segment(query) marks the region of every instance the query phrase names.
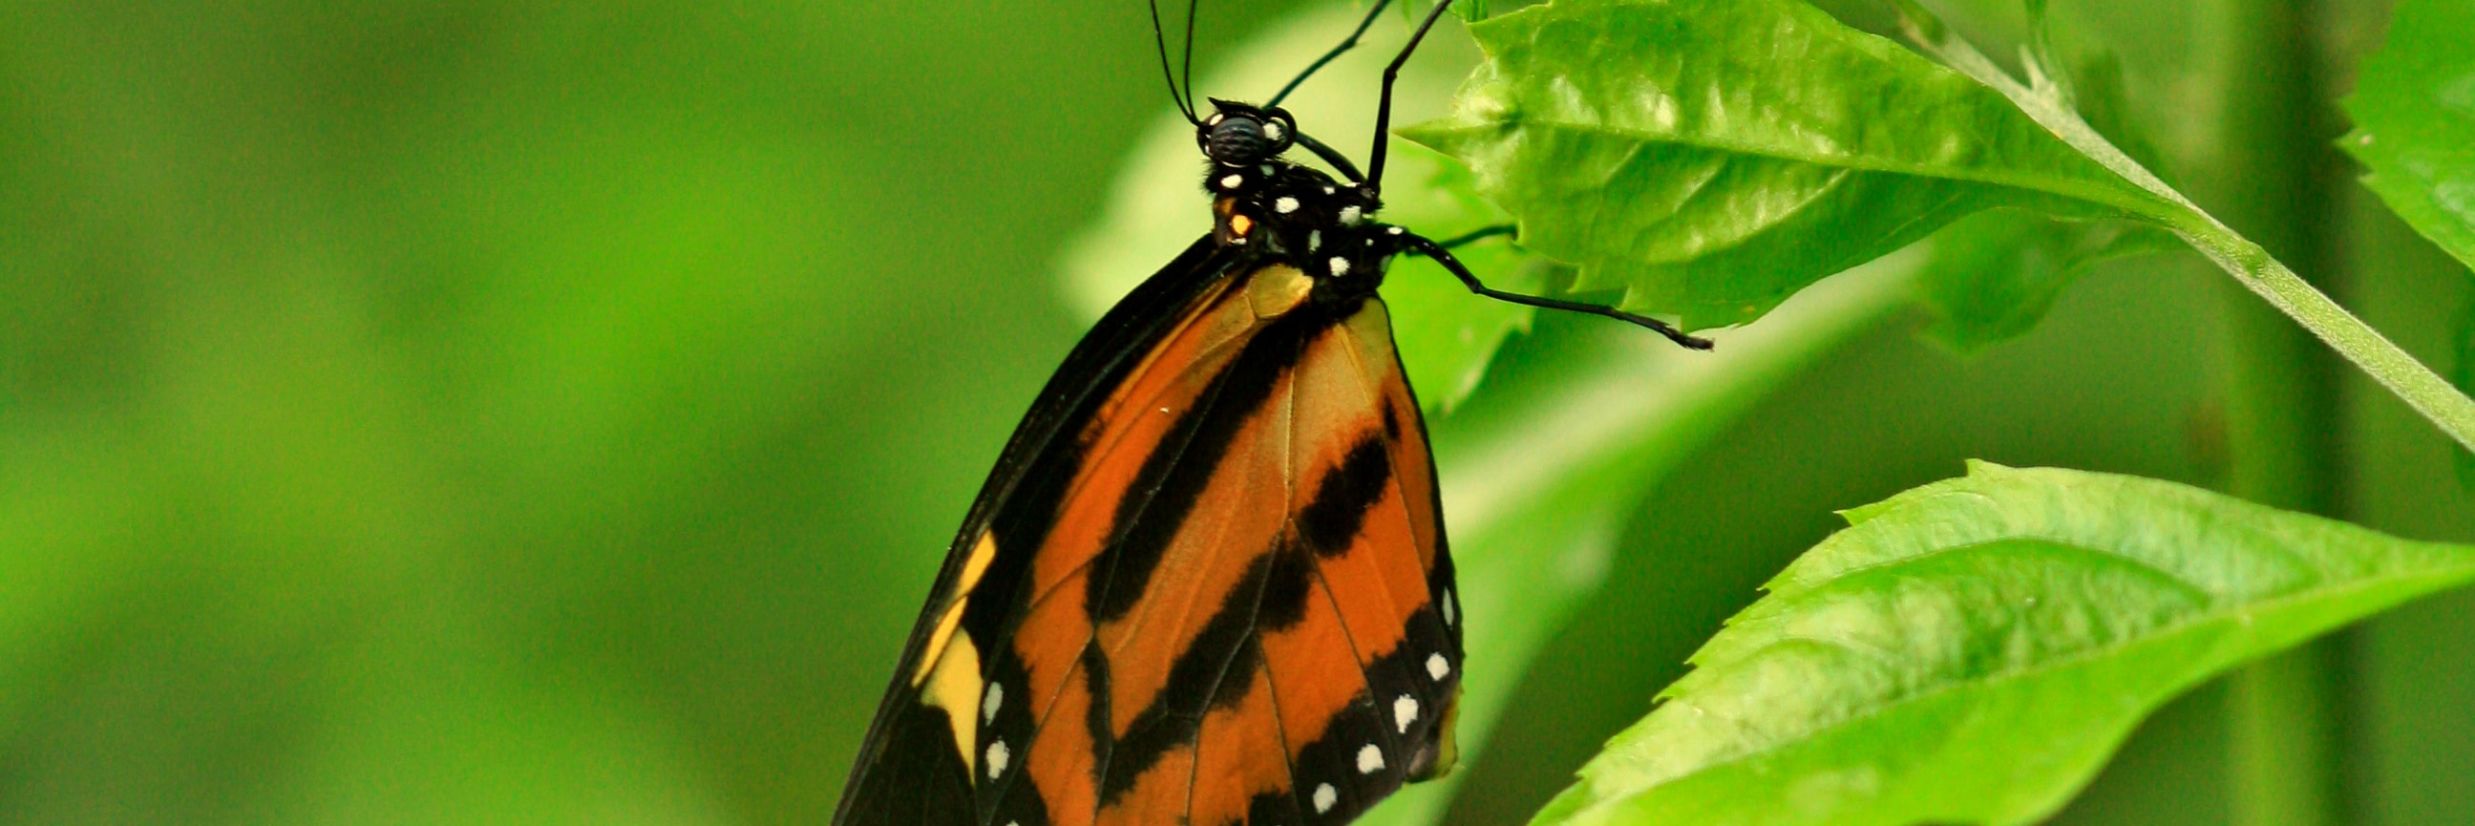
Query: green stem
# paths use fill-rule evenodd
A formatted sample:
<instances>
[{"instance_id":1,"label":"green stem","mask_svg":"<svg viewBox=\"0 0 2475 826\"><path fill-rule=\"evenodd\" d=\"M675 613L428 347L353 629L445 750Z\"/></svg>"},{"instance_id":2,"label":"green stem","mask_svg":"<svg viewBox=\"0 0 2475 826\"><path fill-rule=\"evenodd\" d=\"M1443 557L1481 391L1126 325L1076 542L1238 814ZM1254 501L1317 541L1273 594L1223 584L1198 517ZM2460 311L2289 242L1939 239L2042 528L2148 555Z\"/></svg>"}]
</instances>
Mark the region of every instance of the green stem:
<instances>
[{"instance_id":1,"label":"green stem","mask_svg":"<svg viewBox=\"0 0 2475 826\"><path fill-rule=\"evenodd\" d=\"M2475 402L2261 249L2207 215L2194 212L2206 224L2202 227L2178 221L2177 232L2244 286L2324 342L2462 445L2475 449Z\"/></svg>"},{"instance_id":2,"label":"green stem","mask_svg":"<svg viewBox=\"0 0 2475 826\"><path fill-rule=\"evenodd\" d=\"M2324 109L2320 56L2310 36L2316 0L2219 0L2202 8L2212 20L2210 71L2222 102L2211 144L2220 148L2200 187L2228 221L2330 284L2344 267L2326 210L2336 185L2331 143L2338 131ZM2229 290L2223 334L2230 493L2265 504L2326 514L2334 512L2341 459L2337 438L2336 371L2325 352L2278 312L2345 325L2354 319L2264 250L2228 247L2251 244L2211 218L2212 238L2185 237L2225 268L2237 257L2256 268L2238 283L2269 301L2269 307ZM2238 826L2327 826L2349 821L2342 763L2347 705L2340 684L2349 655L2343 636L2324 639L2248 666L2231 676L2227 700L2230 813ZM2373 353L2388 343L2375 336L2362 342Z\"/></svg>"},{"instance_id":3,"label":"green stem","mask_svg":"<svg viewBox=\"0 0 2475 826\"><path fill-rule=\"evenodd\" d=\"M2475 449L2475 403L2254 243L2192 202L2097 133L2054 93L2022 84L1937 22L1912 0L1886 0L1899 11L1910 38L1960 72L1993 88L2058 137L2153 197L2128 211L2172 229L2240 285L2362 370L2461 444ZM2338 263L2325 229L2331 217L2302 211L2327 207L2327 136L2313 117L2323 98L2309 36L2315 0L2227 0L2218 9L2229 57L2219 68L2227 107L2217 143L2230 149L2220 178L2239 223L2255 228L2317 271L2334 273ZM2234 822L2248 826L2319 826L2348 820L2341 761L2347 704L2337 681L2346 664L2341 638L2265 661L2235 675L2229 698ZM2306 337L2248 302L2228 313L2228 413L2232 492L2267 504L2327 512L2337 503L2329 485L2337 476L2333 437L2335 385Z\"/></svg>"},{"instance_id":4,"label":"green stem","mask_svg":"<svg viewBox=\"0 0 2475 826\"><path fill-rule=\"evenodd\" d=\"M1947 65L2006 96L2023 112L2075 148L2153 196L2153 201L2125 206L2129 212L2172 229L2240 283L2339 353L2462 445L2475 450L2475 402L2294 273L2259 246L2211 216L2105 139L2073 112L2049 96L2025 86L1943 26L1912 0L1887 0L1899 12L1911 39L1943 59Z\"/></svg>"}]
</instances>

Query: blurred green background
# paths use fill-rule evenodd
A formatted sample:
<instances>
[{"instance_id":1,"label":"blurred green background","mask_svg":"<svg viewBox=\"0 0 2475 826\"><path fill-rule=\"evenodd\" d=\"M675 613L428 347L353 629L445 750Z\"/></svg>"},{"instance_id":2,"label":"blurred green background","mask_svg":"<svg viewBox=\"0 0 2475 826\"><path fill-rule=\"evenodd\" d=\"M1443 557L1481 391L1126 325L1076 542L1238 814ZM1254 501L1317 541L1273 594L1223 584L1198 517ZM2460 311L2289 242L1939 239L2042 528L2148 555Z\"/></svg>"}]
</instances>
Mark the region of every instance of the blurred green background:
<instances>
[{"instance_id":1,"label":"blurred green background","mask_svg":"<svg viewBox=\"0 0 2475 826\"><path fill-rule=\"evenodd\" d=\"M1104 209L1121 163L1166 110L1140 5L1116 0L1057 3L17 3L0 8L0 823L806 823L823 821L950 533L1019 413L1086 321L1059 274L1062 251ZM1831 512L1956 472L1965 456L2220 482L2228 293L2221 277L2183 256L2102 267L2028 337L1968 360L1912 338L1916 315L1864 335L1736 422L1640 505L1605 590L1514 688L1513 714L1475 760L1454 823L1506 823L1535 807L1681 669L1683 658L1786 560L1837 525ZM2369 823L2475 821L2474 594L2417 604L2342 637L2348 791ZM2345 449L2328 484L2336 514L2413 538L2475 540L2475 504L2456 486L2443 439L2375 387L2346 376L2332 404ZM2469 278L2342 181L2314 211L2340 298L2427 361L2444 365ZM2225 690L2212 686L2153 720L2065 823L2224 823ZM2242 6L2085 0L2092 38L2120 48L2153 112L2206 94L2207 22ZM2207 127L2165 117L2160 142L2193 189L2239 208L2241 159ZM2381 5L2326 7L2327 90L2378 36ZM1205 11L1207 40L1242 42L1306 3L1229 0ZM1570 325L1545 318L1497 364L1511 374ZM2004 38L2005 4L1986 0L1986 37Z\"/></svg>"}]
</instances>

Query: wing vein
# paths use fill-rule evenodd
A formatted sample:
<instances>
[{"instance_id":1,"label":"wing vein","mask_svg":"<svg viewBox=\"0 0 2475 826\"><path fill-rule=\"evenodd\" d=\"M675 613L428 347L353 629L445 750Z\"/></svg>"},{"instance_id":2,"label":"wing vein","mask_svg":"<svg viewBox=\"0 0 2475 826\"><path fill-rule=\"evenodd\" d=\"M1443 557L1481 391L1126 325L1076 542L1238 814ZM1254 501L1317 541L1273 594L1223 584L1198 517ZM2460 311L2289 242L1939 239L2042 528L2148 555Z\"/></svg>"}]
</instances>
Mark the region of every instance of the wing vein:
<instances>
[{"instance_id":1,"label":"wing vein","mask_svg":"<svg viewBox=\"0 0 2475 826\"><path fill-rule=\"evenodd\" d=\"M1030 597L1019 610L1019 617L1028 617L1073 581L1076 574L1088 572L1102 554L1096 550L1091 556L1064 571L1054 583ZM1203 350L1195 361L1200 362L1208 360L1203 356L1214 355L1249 339L1260 330L1251 330L1240 334L1232 335L1223 341ZM1082 493L1091 480L1083 480L1059 499L1061 503L1075 501ZM1105 459L1114 455L1125 434L1121 434L1105 450L1091 455ZM1158 397L1143 399L1143 404L1126 404L1125 409L1140 410L1149 408ZM1216 382L1207 391L1210 400L1216 401L1221 387ZM1036 585L1036 577L1026 577L1020 587L1029 590ZM1130 385L1140 382L1144 375L1131 375L1123 383ZM1015 624L1006 628L1004 636L1010 637L1019 623L1019 618ZM1188 440L1179 444L1180 456L1191 442L1191 433ZM1234 363L1222 365L1220 373L1225 373ZM1199 398L1197 404L1209 404L1207 400ZM1197 316L1210 314L1208 309Z\"/></svg>"},{"instance_id":2,"label":"wing vein","mask_svg":"<svg viewBox=\"0 0 2475 826\"><path fill-rule=\"evenodd\" d=\"M1369 669L1374 663L1358 643L1337 595L1324 571L1325 560L1314 552L1305 552L1317 585L1334 614L1334 622L1351 651L1352 661L1357 665L1364 687L1362 695L1372 701L1377 679ZM1394 736L1379 720L1374 727L1385 745L1385 753L1391 761L1405 761L1407 756ZM1354 361L1356 346L1345 339L1333 343L1348 349ZM1335 327L1336 335L1343 337L1350 336L1346 324ZM1294 511L1287 529L1294 533L1297 529ZM1379 591L1390 600L1389 588L1379 584Z\"/></svg>"},{"instance_id":3,"label":"wing vein","mask_svg":"<svg viewBox=\"0 0 2475 826\"><path fill-rule=\"evenodd\" d=\"M1257 583L1253 593L1248 599L1249 610L1244 632L1239 642L1222 661L1202 702L1197 706L1200 710L1196 718L1192 747L1194 756L1189 762L1189 777L1186 787L1186 801L1182 811L1191 819L1195 786L1203 756L1203 730L1210 717L1211 707L1217 702L1223 683L1227 678L1230 666L1255 638L1263 595L1268 584L1268 578Z\"/></svg>"}]
</instances>

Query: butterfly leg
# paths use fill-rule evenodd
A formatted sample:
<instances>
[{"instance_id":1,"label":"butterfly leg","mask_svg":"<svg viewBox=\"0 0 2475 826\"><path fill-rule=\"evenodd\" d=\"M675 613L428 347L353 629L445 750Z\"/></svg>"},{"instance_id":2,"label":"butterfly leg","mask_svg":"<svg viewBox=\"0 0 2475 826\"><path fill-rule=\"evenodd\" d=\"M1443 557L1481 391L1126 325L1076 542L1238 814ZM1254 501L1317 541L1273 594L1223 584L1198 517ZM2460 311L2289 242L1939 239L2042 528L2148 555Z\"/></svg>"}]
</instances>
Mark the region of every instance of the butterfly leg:
<instances>
[{"instance_id":1,"label":"butterfly leg","mask_svg":"<svg viewBox=\"0 0 2475 826\"><path fill-rule=\"evenodd\" d=\"M1421 23L1402 50L1389 64L1382 75L1382 85L1366 184L1371 189L1380 190L1389 132L1389 121L1395 81L1400 70L1428 32L1449 7L1451 0L1438 0L1434 8Z\"/></svg>"},{"instance_id":2,"label":"butterfly leg","mask_svg":"<svg viewBox=\"0 0 2475 826\"><path fill-rule=\"evenodd\" d=\"M1486 286L1442 244L1418 235L1405 233L1400 238L1403 249L1426 257L1436 262L1464 283L1473 293L1498 300L1529 306L1596 315L1620 320L1658 332L1677 344L1691 349L1706 350L1713 348L1713 342L1707 339L1689 335L1659 320L1609 307L1501 291Z\"/></svg>"},{"instance_id":3,"label":"butterfly leg","mask_svg":"<svg viewBox=\"0 0 2475 826\"><path fill-rule=\"evenodd\" d=\"M1354 184L1364 184L1366 180L1355 165L1337 151L1301 131L1294 134L1296 143L1330 164L1349 181Z\"/></svg>"},{"instance_id":4,"label":"butterfly leg","mask_svg":"<svg viewBox=\"0 0 2475 826\"><path fill-rule=\"evenodd\" d=\"M1281 89L1265 105L1266 109L1275 107L1306 80L1337 57L1357 46L1360 38L1389 4L1390 0L1377 0L1352 32L1339 44L1313 62Z\"/></svg>"},{"instance_id":5,"label":"butterfly leg","mask_svg":"<svg viewBox=\"0 0 2475 826\"><path fill-rule=\"evenodd\" d=\"M1500 224L1486 227L1446 239L1435 241L1436 245L1448 251L1471 243L1489 238L1512 235L1517 229L1513 224Z\"/></svg>"}]
</instances>

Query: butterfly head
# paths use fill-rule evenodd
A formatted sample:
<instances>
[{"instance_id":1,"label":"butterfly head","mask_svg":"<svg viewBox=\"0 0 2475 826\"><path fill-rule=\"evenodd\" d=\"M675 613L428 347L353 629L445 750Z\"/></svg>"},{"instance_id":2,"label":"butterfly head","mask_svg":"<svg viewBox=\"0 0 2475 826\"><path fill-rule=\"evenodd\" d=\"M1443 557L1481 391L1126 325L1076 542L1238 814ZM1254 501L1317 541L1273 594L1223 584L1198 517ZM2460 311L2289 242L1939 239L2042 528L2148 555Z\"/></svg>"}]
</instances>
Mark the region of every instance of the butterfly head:
<instances>
[{"instance_id":1,"label":"butterfly head","mask_svg":"<svg viewBox=\"0 0 2475 826\"><path fill-rule=\"evenodd\" d=\"M1296 134L1295 121L1289 113L1276 107L1259 107L1242 103L1213 99L1215 113L1197 124L1196 140L1205 155L1219 165L1234 167L1254 165L1277 157L1293 145Z\"/></svg>"}]
</instances>

